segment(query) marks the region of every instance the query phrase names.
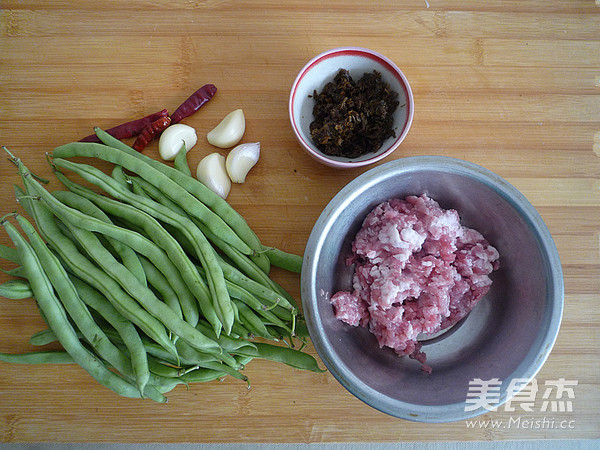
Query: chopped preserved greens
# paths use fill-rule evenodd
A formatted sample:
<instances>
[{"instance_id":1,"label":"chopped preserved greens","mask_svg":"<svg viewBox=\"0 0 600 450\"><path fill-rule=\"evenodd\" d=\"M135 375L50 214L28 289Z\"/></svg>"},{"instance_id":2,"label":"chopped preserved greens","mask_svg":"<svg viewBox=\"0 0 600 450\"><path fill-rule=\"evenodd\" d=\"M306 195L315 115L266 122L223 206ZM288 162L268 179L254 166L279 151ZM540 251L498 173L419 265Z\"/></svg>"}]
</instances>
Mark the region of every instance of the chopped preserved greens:
<instances>
[{"instance_id":1,"label":"chopped preserved greens","mask_svg":"<svg viewBox=\"0 0 600 450\"><path fill-rule=\"evenodd\" d=\"M387 138L395 137L394 124L394 113L399 106L398 93L391 90L389 84L382 80L381 74L377 71L365 73L356 83L345 68L340 70L332 81L327 83L321 92L314 91L312 96L315 101L313 112L314 120L310 125L311 138L319 150L328 155L355 158L378 150Z\"/></svg>"}]
</instances>

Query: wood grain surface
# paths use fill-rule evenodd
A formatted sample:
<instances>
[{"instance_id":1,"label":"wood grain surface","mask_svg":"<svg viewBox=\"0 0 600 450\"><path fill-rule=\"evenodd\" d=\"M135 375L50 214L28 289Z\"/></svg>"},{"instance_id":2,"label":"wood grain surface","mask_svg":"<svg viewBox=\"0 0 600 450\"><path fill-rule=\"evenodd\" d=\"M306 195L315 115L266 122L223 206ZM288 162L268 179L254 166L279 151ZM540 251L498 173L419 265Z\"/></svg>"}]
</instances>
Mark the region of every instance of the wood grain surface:
<instances>
[{"instance_id":1,"label":"wood grain surface","mask_svg":"<svg viewBox=\"0 0 600 450\"><path fill-rule=\"evenodd\" d=\"M185 122L197 129L201 140L189 155L193 165L211 150L203 137L228 112L242 107L248 120L244 141L261 141L262 157L243 185L234 185L228 200L245 217L264 243L301 254L315 220L336 192L367 168L341 172L318 164L303 153L291 130L287 110L289 89L300 68L313 56L332 47L351 45L367 47L383 53L399 65L412 85L417 110L411 131L399 150L388 159L427 154L464 158L492 170L519 188L540 212L558 245L565 276L565 305L563 323L554 349L536 379L539 385L557 379L577 380L571 412L542 411L541 391L532 412L497 410L479 419L501 421L503 426L481 423L420 424L389 417L366 406L344 390L330 374L307 373L272 363L253 361L246 370L253 386L229 379L174 390L167 405L116 397L75 366L29 366L0 364L0 442L369 442L600 438L600 308L600 3L596 0L498 0L482 1L438 0L326 1L128 0L30 1L2 0L0 14L0 144L8 147L41 176L52 177L44 155L56 146L88 135L96 125L106 128L167 108L172 110L201 84L214 83L219 89L216 98ZM29 336L45 327L32 300L0 300L0 352L30 351ZM14 166L4 157L0 158L0 215L17 210L12 184L18 182ZM275 270L273 275L299 300L299 276ZM157 157L157 144L152 143L146 153ZM2 231L0 243L10 242ZM0 273L0 283L10 278Z\"/></svg>"}]
</instances>

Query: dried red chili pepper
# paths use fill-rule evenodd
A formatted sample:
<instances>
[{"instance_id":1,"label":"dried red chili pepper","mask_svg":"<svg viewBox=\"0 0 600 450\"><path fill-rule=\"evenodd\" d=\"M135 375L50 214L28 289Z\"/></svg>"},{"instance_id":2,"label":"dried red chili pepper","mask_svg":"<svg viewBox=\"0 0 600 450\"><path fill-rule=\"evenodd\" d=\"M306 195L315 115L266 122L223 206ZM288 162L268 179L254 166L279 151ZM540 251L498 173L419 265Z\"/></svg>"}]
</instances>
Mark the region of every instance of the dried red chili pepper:
<instances>
[{"instance_id":1,"label":"dried red chili pepper","mask_svg":"<svg viewBox=\"0 0 600 450\"><path fill-rule=\"evenodd\" d=\"M218 89L212 84L206 84L195 92L179 106L171 116L172 123L174 124L191 115L195 112L213 97Z\"/></svg>"},{"instance_id":2,"label":"dried red chili pepper","mask_svg":"<svg viewBox=\"0 0 600 450\"><path fill-rule=\"evenodd\" d=\"M171 123L171 118L167 116L168 117L162 117L148 125L143 129L136 139L132 147L133 148L138 151L142 151L150 142L156 134L161 132L168 127Z\"/></svg>"},{"instance_id":3,"label":"dried red chili pepper","mask_svg":"<svg viewBox=\"0 0 600 450\"><path fill-rule=\"evenodd\" d=\"M163 109L163 110L139 119L128 122L106 130L107 133L118 139L125 139L139 135L145 127L162 118L168 117L168 113L167 109ZM80 140L82 142L100 142L96 135L92 133L92 135L87 136Z\"/></svg>"}]
</instances>

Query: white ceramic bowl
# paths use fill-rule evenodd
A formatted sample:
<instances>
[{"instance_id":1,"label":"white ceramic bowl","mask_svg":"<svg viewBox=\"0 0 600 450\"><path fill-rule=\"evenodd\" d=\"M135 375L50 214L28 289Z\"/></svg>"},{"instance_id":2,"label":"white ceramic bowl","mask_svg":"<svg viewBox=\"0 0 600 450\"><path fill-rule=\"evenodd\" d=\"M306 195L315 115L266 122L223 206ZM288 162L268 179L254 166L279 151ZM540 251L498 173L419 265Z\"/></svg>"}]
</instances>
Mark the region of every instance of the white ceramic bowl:
<instances>
[{"instance_id":1,"label":"white ceramic bowl","mask_svg":"<svg viewBox=\"0 0 600 450\"><path fill-rule=\"evenodd\" d=\"M309 61L302 69L293 83L289 100L289 114L292 127L301 146L316 160L329 166L337 168L352 168L368 165L380 160L391 154L401 143L405 138L411 126L414 114L414 102L411 88L408 81L400 69L389 59L377 52L368 49L356 47L341 47L324 52ZM394 114L394 126L395 137L388 138L378 151L366 154L357 158L349 158L330 156L323 153L314 144L310 135L310 124L313 120L313 112L314 100L310 97L315 91L320 92L327 83L333 80L340 69L346 69L356 82L366 73L375 70L381 73L382 79L389 84L391 89L398 93L399 106Z\"/></svg>"}]
</instances>

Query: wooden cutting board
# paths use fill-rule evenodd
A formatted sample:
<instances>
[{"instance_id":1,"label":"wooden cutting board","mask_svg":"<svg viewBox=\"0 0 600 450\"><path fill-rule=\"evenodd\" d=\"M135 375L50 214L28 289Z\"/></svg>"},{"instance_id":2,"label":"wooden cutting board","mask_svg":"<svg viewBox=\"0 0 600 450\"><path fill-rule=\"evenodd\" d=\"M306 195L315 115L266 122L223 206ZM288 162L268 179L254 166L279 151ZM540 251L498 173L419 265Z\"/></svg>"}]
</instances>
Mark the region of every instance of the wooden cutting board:
<instances>
[{"instance_id":1,"label":"wooden cutting board","mask_svg":"<svg viewBox=\"0 0 600 450\"><path fill-rule=\"evenodd\" d=\"M244 141L261 141L262 157L244 184L234 186L227 200L244 215L263 242L300 254L319 213L340 188L366 170L337 171L320 165L305 155L293 137L287 114L288 92L298 71L312 56L336 46L357 45L380 51L401 66L414 91L416 111L413 127L399 150L389 159L428 154L458 157L485 166L514 184L534 204L546 222L558 246L565 276L565 306L563 324L554 349L537 378L538 385L561 379L576 381L570 412L542 411L542 390L531 412L498 410L482 416L479 423L420 424L389 417L366 406L344 390L330 374L307 373L272 363L253 361L246 370L252 386L230 379L174 390L165 405L116 397L74 366L29 366L0 364L0 442L353 442L576 438L600 438L600 341L598 304L600 300L600 6L597 0L498 1L472 2L455 0L363 1L188 1L4 0L0 16L0 144L8 147L41 176L52 177L44 152L88 134L96 124L105 128L167 108L172 110L201 84L214 83L219 89L217 96L186 123L197 128L201 141L189 156L194 165L211 150L203 137L228 112L242 107L248 120ZM33 302L1 300L0 305L0 352L30 351L29 336L44 327ZM14 166L0 157L0 215L16 210L12 184L18 182ZM275 270L273 276L299 300L299 276ZM155 142L147 150L147 155L158 156ZM0 243L9 244L5 233L0 234Z\"/></svg>"}]
</instances>

